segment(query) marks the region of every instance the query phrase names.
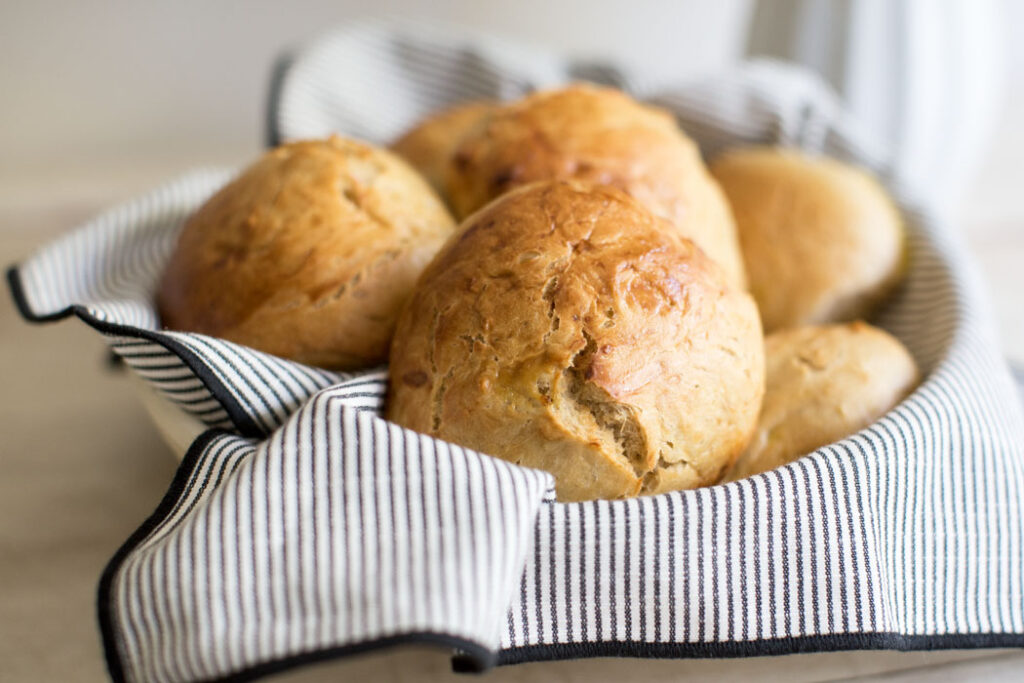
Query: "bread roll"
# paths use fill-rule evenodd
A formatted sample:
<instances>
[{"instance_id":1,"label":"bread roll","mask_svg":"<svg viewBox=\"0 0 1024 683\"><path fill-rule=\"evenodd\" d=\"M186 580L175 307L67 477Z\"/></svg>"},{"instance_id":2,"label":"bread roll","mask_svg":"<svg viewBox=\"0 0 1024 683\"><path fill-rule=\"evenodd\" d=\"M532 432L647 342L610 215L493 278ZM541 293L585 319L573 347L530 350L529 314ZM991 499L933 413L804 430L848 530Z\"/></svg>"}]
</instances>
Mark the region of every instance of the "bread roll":
<instances>
[{"instance_id":1,"label":"bread roll","mask_svg":"<svg viewBox=\"0 0 1024 683\"><path fill-rule=\"evenodd\" d=\"M561 90L540 92L500 109L466 134L455 153L446 180L447 196L458 218L463 218L508 190L538 180L573 179L615 186L625 191L657 215L668 220L722 266L733 285L745 287L745 278L732 216L722 192L708 174L696 145L680 131L673 117L665 111L640 104L617 90L577 84Z\"/></svg>"},{"instance_id":2,"label":"bread roll","mask_svg":"<svg viewBox=\"0 0 1024 683\"><path fill-rule=\"evenodd\" d=\"M757 300L766 332L806 324L842 321L865 317L888 295L903 273L904 235L900 215L879 184L864 172L836 161L806 156L798 152L768 148L749 148L730 151L712 163L712 172L729 198L739 233L751 293Z\"/></svg>"},{"instance_id":3,"label":"bread roll","mask_svg":"<svg viewBox=\"0 0 1024 683\"><path fill-rule=\"evenodd\" d=\"M460 104L432 114L407 131L391 145L391 149L418 170L441 196L445 196L444 179L454 151L466 132L482 122L498 105L487 100Z\"/></svg>"},{"instance_id":4,"label":"bread roll","mask_svg":"<svg viewBox=\"0 0 1024 683\"><path fill-rule=\"evenodd\" d=\"M212 335L301 362L333 369L353 369L384 362L399 309L409 295L416 277L456 226L444 206L422 178L404 162L387 151L334 136L328 140L291 143L272 150L208 200L186 223L159 285L157 301L164 326Z\"/></svg>"},{"instance_id":5,"label":"bread roll","mask_svg":"<svg viewBox=\"0 0 1024 683\"><path fill-rule=\"evenodd\" d=\"M720 268L628 195L612 187L557 181L529 185L508 193L471 217L425 270L401 316L391 350L388 419L412 429L555 475L558 498L569 501L630 496L715 483L744 447L754 427L763 391L763 344L756 306L747 293L732 288Z\"/></svg>"},{"instance_id":6,"label":"bread roll","mask_svg":"<svg viewBox=\"0 0 1024 683\"><path fill-rule=\"evenodd\" d=\"M809 326L776 332L766 338L767 387L756 433L749 446L727 475L727 480L736 480L782 466L818 448L846 437L873 423L909 394L918 382L918 372L914 360L902 344L888 333L858 321L841 325Z\"/></svg>"}]
</instances>

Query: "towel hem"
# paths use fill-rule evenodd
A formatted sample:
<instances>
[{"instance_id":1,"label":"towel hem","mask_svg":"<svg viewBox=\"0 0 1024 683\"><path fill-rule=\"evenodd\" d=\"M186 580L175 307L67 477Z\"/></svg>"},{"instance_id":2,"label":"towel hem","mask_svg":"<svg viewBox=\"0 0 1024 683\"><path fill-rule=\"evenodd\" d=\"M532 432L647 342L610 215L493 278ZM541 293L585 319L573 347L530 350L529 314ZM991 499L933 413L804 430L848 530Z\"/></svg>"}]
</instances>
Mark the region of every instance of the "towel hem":
<instances>
[{"instance_id":1,"label":"towel hem","mask_svg":"<svg viewBox=\"0 0 1024 683\"><path fill-rule=\"evenodd\" d=\"M939 634L931 635L904 635L892 632L871 632L821 635L739 641L670 643L658 643L631 641L609 641L589 643L564 643L520 646L499 651L497 665L502 666L530 662L565 660L599 657L625 657L667 659L737 658L807 653L864 650L927 651L934 650L1003 648L1024 648L1024 633Z\"/></svg>"},{"instance_id":2,"label":"towel hem","mask_svg":"<svg viewBox=\"0 0 1024 683\"><path fill-rule=\"evenodd\" d=\"M266 434L245 411L219 378L209 371L208 366L191 350L174 340L155 331L103 321L92 315L86 306L75 304L53 312L44 314L37 314L28 303L21 280L18 265L8 267L7 276L9 288L16 307L26 321L39 324L58 321L74 316L101 333L141 339L160 345L176 356L190 369L225 410L229 418L241 436L253 438L264 438Z\"/></svg>"},{"instance_id":3,"label":"towel hem","mask_svg":"<svg viewBox=\"0 0 1024 683\"><path fill-rule=\"evenodd\" d=\"M167 491L154 511L131 535L116 552L104 569L98 586L96 606L103 648L109 674L115 683L124 683L128 681L119 649L117 633L114 625L112 591L114 579L126 559L167 517L173 510L188 483L201 455L214 439L232 433L212 428L201 434L188 449ZM291 655L255 664L219 677L202 680L220 683L234 683L252 680L308 664L404 645L435 645L455 652L460 671L483 672L495 666L497 658L496 652L463 637L437 632L416 631L383 636L378 638Z\"/></svg>"}]
</instances>

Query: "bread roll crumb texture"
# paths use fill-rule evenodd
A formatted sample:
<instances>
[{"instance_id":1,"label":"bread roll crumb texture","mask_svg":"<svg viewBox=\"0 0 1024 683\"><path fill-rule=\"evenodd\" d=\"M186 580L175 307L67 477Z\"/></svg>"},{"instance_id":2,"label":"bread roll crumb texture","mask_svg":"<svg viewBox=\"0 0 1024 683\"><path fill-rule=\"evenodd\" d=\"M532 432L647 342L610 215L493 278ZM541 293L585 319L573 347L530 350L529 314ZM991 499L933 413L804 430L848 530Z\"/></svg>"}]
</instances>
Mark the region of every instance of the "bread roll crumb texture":
<instances>
[{"instance_id":1,"label":"bread roll crumb texture","mask_svg":"<svg viewBox=\"0 0 1024 683\"><path fill-rule=\"evenodd\" d=\"M470 218L426 269L400 319L391 354L388 418L403 426L555 475L559 499L617 498L715 483L744 447L753 429L763 390L763 343L755 305L748 294L731 288L720 268L687 240L680 239L657 218L624 193L613 188L569 182L536 183L507 194Z\"/></svg>"}]
</instances>

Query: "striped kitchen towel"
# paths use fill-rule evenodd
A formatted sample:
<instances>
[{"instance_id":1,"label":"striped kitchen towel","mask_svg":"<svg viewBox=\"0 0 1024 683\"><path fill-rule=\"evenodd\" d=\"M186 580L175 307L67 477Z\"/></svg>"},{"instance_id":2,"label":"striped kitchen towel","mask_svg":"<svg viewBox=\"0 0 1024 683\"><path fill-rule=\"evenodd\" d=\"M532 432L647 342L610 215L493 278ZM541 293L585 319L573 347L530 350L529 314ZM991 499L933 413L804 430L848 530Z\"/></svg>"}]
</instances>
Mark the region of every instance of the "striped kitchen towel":
<instances>
[{"instance_id":1,"label":"striped kitchen towel","mask_svg":"<svg viewBox=\"0 0 1024 683\"><path fill-rule=\"evenodd\" d=\"M9 270L10 287L25 318L43 321L74 315L104 335L117 355L168 399L211 427L189 451L163 501L111 561L100 582L99 615L111 674L118 681L172 681L250 678L306 662L401 643L433 643L456 650L458 667L476 669L525 661L592 656L720 657L847 649L916 649L1024 646L1024 412L994 337L986 305L957 236L904 189L890 184L908 222L910 262L906 283L876 321L905 342L926 375L920 387L879 423L777 470L725 485L631 500L565 504L554 501L551 477L403 429L380 418L387 383L384 369L345 375L311 368L203 335L162 331L152 304L153 287L185 217L231 176L228 171L200 171L103 215ZM272 141L338 132L383 143L433 108L463 99L516 96L537 87L583 78L614 84L671 110L709 156L732 144L759 142L797 146L867 165L886 178L885 159L813 77L775 63L750 63L712 81L684 86L649 82L605 65L573 63L491 39L373 24L336 31L292 56L276 71L268 122Z\"/></svg>"}]
</instances>

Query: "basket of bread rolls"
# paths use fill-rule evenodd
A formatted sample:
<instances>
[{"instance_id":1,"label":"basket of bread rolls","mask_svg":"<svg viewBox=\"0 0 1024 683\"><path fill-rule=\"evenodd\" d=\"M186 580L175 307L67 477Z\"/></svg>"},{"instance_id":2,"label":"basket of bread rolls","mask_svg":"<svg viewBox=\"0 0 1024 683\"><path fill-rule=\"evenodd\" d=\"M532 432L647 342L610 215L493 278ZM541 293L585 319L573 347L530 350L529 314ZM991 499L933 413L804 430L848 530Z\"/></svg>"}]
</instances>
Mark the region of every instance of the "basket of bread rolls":
<instances>
[{"instance_id":1,"label":"basket of bread rolls","mask_svg":"<svg viewBox=\"0 0 1024 683\"><path fill-rule=\"evenodd\" d=\"M723 656L845 649L976 647L1024 643L1021 553L1022 417L989 335L970 272L939 223L885 180L885 169L828 93L807 75L784 66L749 65L712 83L646 92L621 75L604 83L582 82L554 55L541 69L527 51L366 26L336 33L292 56L275 81L270 148L238 171L193 174L102 218L11 270L11 286L26 316L41 319L74 313L101 332L157 399L150 403L205 431L190 447L178 478L208 482L169 492L170 507L111 562L100 593L108 655L131 679L174 670L183 679L223 676L281 662L408 641L454 646L464 667L594 655ZM252 633L274 633L299 617L311 627L232 650ZM161 660L159 652L183 642L196 649L186 667ZM193 564L180 566L169 557L178 534L188 534ZM246 543L201 530L230 519ZM144 635L155 619L167 626L155 640ZM148 566L161 566L161 579L140 580Z\"/></svg>"},{"instance_id":2,"label":"basket of bread rolls","mask_svg":"<svg viewBox=\"0 0 1024 683\"><path fill-rule=\"evenodd\" d=\"M919 381L914 359L896 338L866 321L900 283L906 260L903 220L886 191L863 169L789 148L737 146L707 167L696 145L667 111L642 104L617 89L573 83L505 103L472 101L431 114L385 148L340 136L287 143L274 148L190 215L160 281L156 300L163 327L215 336L294 361L333 370L357 371L388 362L387 419L419 432L552 474L560 500L616 499L709 485L770 470L862 429L899 403Z\"/></svg>"}]
</instances>

